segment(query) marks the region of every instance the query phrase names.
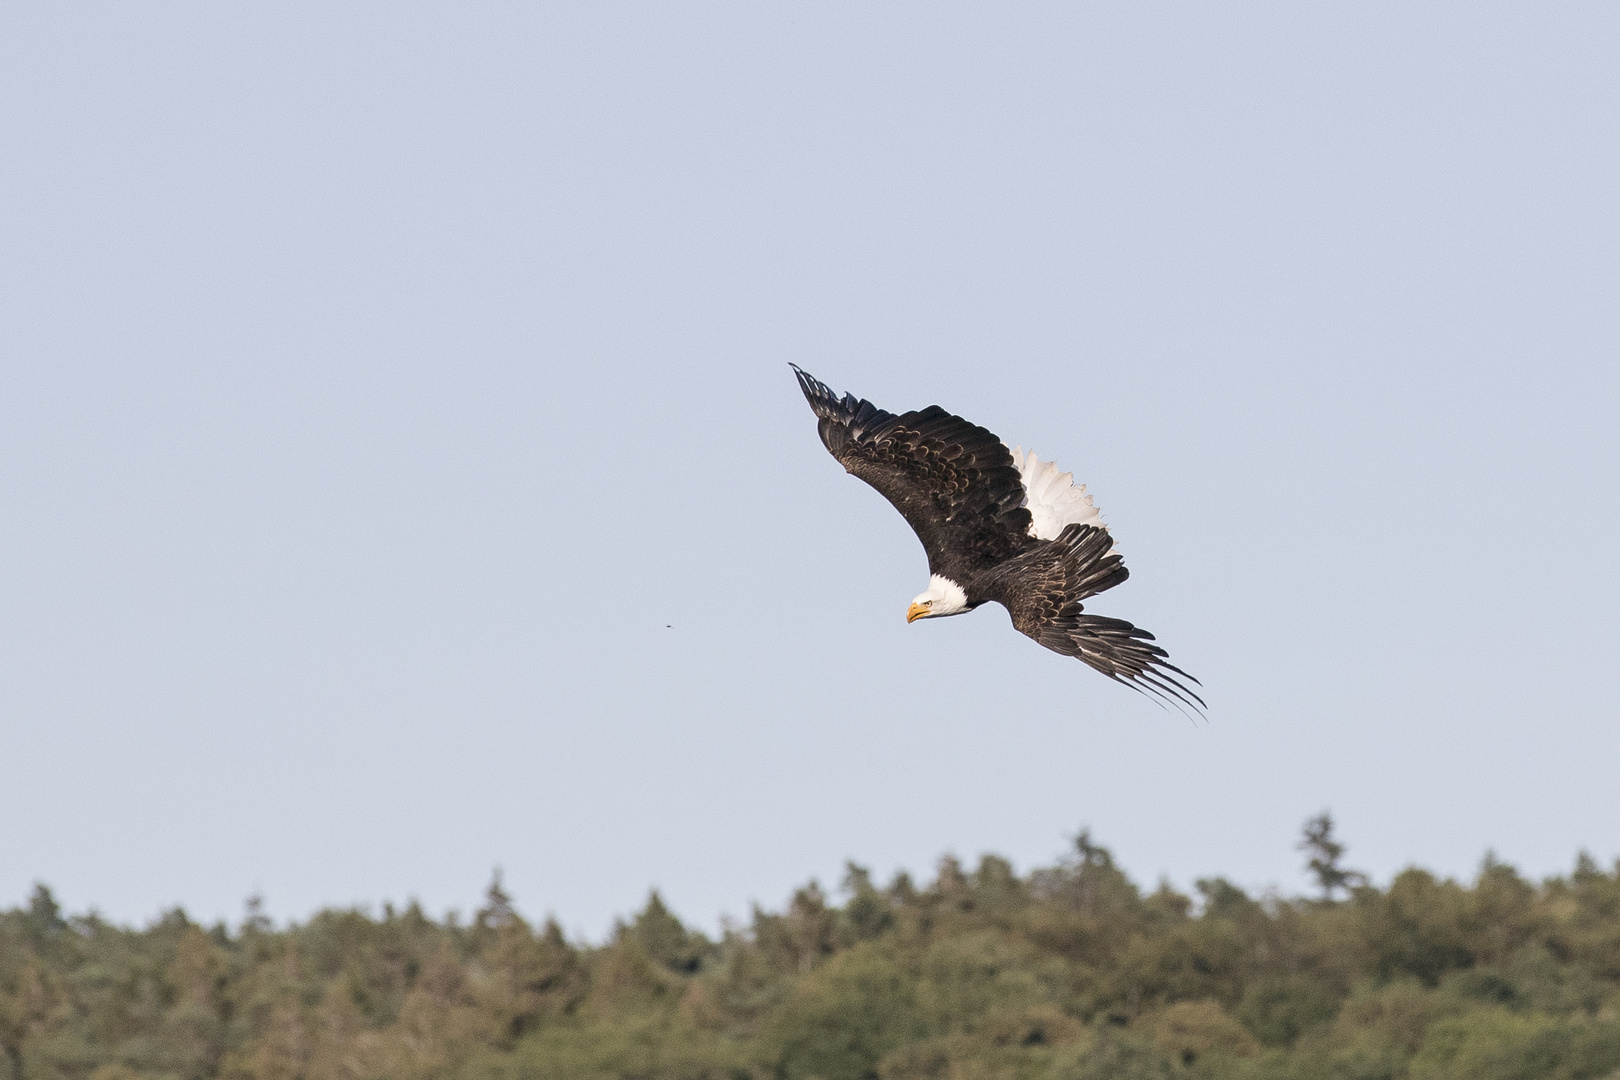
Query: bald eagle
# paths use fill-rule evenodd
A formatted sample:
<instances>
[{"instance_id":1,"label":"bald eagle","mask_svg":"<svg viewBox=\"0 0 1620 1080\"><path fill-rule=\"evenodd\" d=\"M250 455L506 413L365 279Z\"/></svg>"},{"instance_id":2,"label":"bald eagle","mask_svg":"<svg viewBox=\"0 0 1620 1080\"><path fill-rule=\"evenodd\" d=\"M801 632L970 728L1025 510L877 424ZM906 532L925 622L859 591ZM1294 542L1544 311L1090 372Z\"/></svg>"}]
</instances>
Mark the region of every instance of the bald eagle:
<instances>
[{"instance_id":1,"label":"bald eagle","mask_svg":"<svg viewBox=\"0 0 1620 1080\"><path fill-rule=\"evenodd\" d=\"M1122 583L1129 575L1089 494L1053 463L1005 443L989 431L936 406L896 416L848 393L840 397L796 365L790 365L816 417L821 441L842 467L876 489L898 510L918 536L929 559L930 584L909 606L906 622L963 614L990 600L1006 606L1015 628L1053 651L1076 658L1113 679L1145 693L1201 711L1205 702L1186 684L1199 681L1173 665L1150 633L1122 620L1083 613L1082 601Z\"/></svg>"}]
</instances>

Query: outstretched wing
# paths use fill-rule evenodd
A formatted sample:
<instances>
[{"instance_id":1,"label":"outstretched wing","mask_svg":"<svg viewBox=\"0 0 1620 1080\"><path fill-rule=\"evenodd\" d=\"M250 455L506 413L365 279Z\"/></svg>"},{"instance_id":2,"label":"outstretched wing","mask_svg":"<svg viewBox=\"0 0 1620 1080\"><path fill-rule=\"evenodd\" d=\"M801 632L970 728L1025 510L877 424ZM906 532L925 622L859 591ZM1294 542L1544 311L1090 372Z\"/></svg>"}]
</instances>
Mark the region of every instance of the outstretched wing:
<instances>
[{"instance_id":1,"label":"outstretched wing","mask_svg":"<svg viewBox=\"0 0 1620 1080\"><path fill-rule=\"evenodd\" d=\"M1007 606L1015 628L1053 651L1078 658L1100 672L1137 690L1201 711L1205 702L1186 684L1199 681L1168 662L1168 653L1156 644L1151 633L1122 620L1083 613L1083 600L1123 582L1129 576L1106 530L1094 525L1068 525L1056 540L1028 552L996 569L985 583L992 597Z\"/></svg>"},{"instance_id":2,"label":"outstretched wing","mask_svg":"<svg viewBox=\"0 0 1620 1080\"><path fill-rule=\"evenodd\" d=\"M806 398L819 419L818 432L827 449L851 473L875 488L896 507L923 543L931 571L962 584L1037 543L1031 532L1031 514L1024 506L1025 490L1009 449L992 433L936 406L895 416L849 394L842 397L792 364Z\"/></svg>"}]
</instances>

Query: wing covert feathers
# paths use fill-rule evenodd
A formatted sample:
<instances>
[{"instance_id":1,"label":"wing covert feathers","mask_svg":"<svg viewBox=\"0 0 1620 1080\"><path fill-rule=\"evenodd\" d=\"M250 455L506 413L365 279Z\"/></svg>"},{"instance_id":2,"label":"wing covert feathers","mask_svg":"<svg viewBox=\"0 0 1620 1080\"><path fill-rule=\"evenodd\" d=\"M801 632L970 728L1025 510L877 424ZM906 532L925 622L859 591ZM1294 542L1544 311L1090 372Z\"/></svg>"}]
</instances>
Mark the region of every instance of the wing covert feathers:
<instances>
[{"instance_id":1,"label":"wing covert feathers","mask_svg":"<svg viewBox=\"0 0 1620 1080\"><path fill-rule=\"evenodd\" d=\"M880 492L907 520L924 546L931 572L965 584L1036 543L1029 530L1031 520L1020 475L1005 444L990 432L936 406L895 416L849 394L839 397L826 386L794 366L801 388L819 419L818 431L825 446L844 468Z\"/></svg>"}]
</instances>

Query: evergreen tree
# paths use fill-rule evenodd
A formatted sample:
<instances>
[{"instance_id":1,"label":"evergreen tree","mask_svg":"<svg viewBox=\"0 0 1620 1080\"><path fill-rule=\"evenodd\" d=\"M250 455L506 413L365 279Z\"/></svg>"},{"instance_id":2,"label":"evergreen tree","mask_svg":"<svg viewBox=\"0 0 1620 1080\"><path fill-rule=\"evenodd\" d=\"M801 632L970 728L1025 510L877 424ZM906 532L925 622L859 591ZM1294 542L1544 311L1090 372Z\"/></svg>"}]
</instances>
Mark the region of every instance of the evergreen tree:
<instances>
[{"instance_id":1,"label":"evergreen tree","mask_svg":"<svg viewBox=\"0 0 1620 1080\"><path fill-rule=\"evenodd\" d=\"M1333 837L1334 824L1330 812L1325 811L1307 820L1303 827L1303 836L1298 848L1309 855L1307 866L1322 891L1324 901L1332 902L1338 889L1349 890L1366 883L1366 876L1359 872L1345 869L1340 866L1340 861L1346 849L1344 844Z\"/></svg>"}]
</instances>

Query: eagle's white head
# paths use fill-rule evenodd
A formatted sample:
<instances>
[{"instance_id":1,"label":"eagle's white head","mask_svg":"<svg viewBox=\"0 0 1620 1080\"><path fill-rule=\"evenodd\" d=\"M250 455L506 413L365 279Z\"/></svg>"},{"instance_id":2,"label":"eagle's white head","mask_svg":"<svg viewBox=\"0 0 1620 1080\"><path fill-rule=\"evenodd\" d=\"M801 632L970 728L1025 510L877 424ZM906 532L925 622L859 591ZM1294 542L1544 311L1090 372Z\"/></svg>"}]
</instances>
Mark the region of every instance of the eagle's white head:
<instances>
[{"instance_id":1,"label":"eagle's white head","mask_svg":"<svg viewBox=\"0 0 1620 1080\"><path fill-rule=\"evenodd\" d=\"M907 623L922 618L955 615L969 610L966 594L961 586L947 578L937 575L931 575L928 589L914 598L907 613Z\"/></svg>"}]
</instances>

